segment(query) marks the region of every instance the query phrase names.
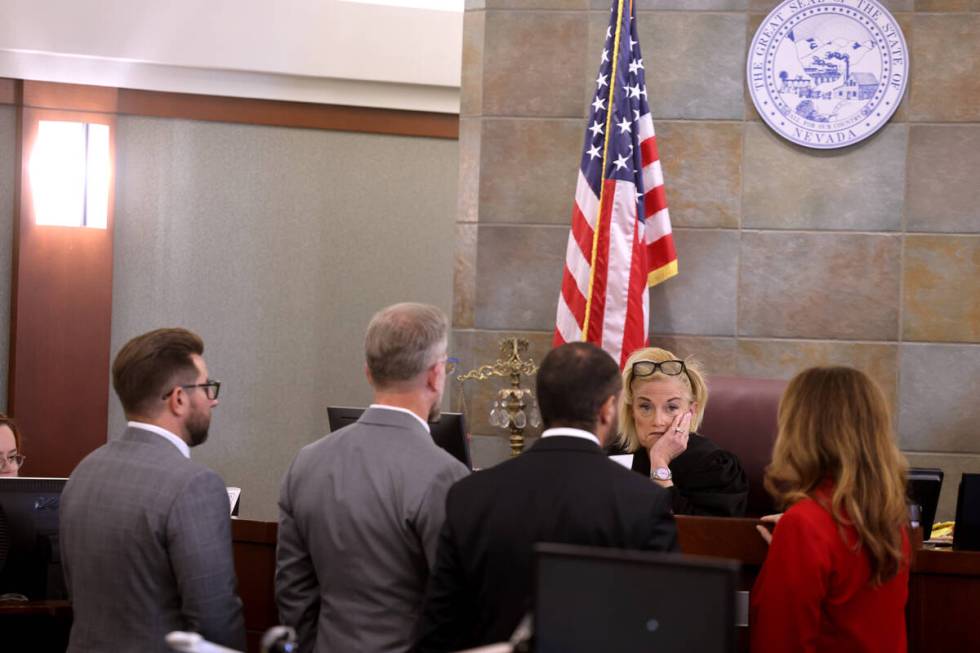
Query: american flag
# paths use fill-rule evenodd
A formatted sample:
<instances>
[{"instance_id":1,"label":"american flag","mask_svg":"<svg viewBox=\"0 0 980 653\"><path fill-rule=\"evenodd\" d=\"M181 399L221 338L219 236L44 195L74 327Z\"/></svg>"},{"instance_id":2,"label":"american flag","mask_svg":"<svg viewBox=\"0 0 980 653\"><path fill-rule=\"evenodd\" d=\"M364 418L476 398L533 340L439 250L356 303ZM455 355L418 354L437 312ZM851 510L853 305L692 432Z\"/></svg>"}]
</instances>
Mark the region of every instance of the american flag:
<instances>
[{"instance_id":1,"label":"american flag","mask_svg":"<svg viewBox=\"0 0 980 653\"><path fill-rule=\"evenodd\" d=\"M649 316L649 288L677 274L677 265L653 123L648 104L644 65L640 50L632 0L613 0L612 15L607 32L586 134L576 190L562 286L558 303L554 346L581 339L598 344L623 365L632 351L647 344Z\"/></svg>"}]
</instances>

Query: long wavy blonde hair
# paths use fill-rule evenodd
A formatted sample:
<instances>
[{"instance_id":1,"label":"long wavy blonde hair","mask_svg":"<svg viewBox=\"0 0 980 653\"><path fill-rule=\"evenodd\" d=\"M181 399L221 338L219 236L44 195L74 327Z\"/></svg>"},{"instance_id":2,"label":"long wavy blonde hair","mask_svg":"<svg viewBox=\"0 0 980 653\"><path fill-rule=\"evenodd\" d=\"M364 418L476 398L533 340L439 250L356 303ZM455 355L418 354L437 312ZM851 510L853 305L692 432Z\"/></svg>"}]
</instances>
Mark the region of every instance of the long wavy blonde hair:
<instances>
[{"instance_id":1,"label":"long wavy blonde hair","mask_svg":"<svg viewBox=\"0 0 980 653\"><path fill-rule=\"evenodd\" d=\"M628 359L622 372L623 390L620 396L619 413L619 425L620 429L615 443L629 452L634 452L641 446L635 427L632 405L634 398L634 380L641 383L655 379L678 379L689 393L688 400L696 402L697 407L690 426L690 431L695 431L700 425L708 399L708 388L701 365L693 358L679 359L670 351L654 347L648 347L634 351ZM638 379L634 379L632 368L635 363L643 361L659 363L671 360L684 360L686 372L676 376L665 375L659 370L652 375Z\"/></svg>"},{"instance_id":2,"label":"long wavy blonde hair","mask_svg":"<svg viewBox=\"0 0 980 653\"><path fill-rule=\"evenodd\" d=\"M868 552L873 582L879 584L895 576L903 563L903 527L907 524L906 481L907 462L894 442L888 405L878 385L863 372L849 367L818 367L805 370L791 380L780 401L778 413L778 432L771 463L765 475L764 486L784 508L809 496L826 479L832 480L834 489L828 509L844 535L844 527L853 526L860 540L853 545Z\"/></svg>"}]
</instances>

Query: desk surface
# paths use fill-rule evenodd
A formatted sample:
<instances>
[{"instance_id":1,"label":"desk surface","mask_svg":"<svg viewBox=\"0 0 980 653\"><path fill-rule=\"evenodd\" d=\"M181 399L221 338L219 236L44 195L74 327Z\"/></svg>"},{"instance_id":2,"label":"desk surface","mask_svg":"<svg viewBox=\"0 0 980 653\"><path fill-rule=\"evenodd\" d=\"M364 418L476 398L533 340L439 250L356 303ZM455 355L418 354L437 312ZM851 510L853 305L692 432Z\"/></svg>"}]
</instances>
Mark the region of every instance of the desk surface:
<instances>
[{"instance_id":1,"label":"desk surface","mask_svg":"<svg viewBox=\"0 0 980 653\"><path fill-rule=\"evenodd\" d=\"M980 630L973 626L975 606L980 604L980 552L927 549L916 549L911 572L908 619L910 653L938 650L959 651L980 650ZM277 619L273 594L277 523L235 519L232 524L239 589L245 605L246 626L249 637L249 650L256 650L258 636L267 628L275 624ZM742 562L742 589L749 588L765 559L768 547L755 529L756 519L676 516L680 549L687 554L733 559Z\"/></svg>"},{"instance_id":2,"label":"desk surface","mask_svg":"<svg viewBox=\"0 0 980 653\"><path fill-rule=\"evenodd\" d=\"M953 651L980 650L980 630L973 625L975 606L980 604L980 552L924 548L916 550L912 566L909 600L909 652L946 650ZM277 623L274 595L275 551L277 532L277 523L236 519L231 522L240 594L245 605L245 616L250 651L258 651L258 640L265 629ZM676 519L681 550L688 554L733 559L742 562L744 580L750 584L765 559L768 548L755 529L756 519L746 519L679 516ZM0 602L0 615L9 616L70 618L72 605L67 601L12 602Z\"/></svg>"}]
</instances>

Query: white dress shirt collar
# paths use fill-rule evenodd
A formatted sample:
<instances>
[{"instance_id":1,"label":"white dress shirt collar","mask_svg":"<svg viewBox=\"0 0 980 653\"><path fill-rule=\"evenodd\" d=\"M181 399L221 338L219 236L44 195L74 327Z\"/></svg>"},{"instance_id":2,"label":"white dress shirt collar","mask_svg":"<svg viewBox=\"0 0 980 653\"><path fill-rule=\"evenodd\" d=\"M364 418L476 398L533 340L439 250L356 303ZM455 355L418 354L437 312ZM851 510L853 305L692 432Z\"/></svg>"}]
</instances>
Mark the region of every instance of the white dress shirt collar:
<instances>
[{"instance_id":1,"label":"white dress shirt collar","mask_svg":"<svg viewBox=\"0 0 980 653\"><path fill-rule=\"evenodd\" d=\"M430 428L428 423L420 418L417 414L405 408L382 404L372 403L369 408L395 411L404 413L410 415L423 425L426 431L431 433Z\"/></svg>"},{"instance_id":2,"label":"white dress shirt collar","mask_svg":"<svg viewBox=\"0 0 980 653\"><path fill-rule=\"evenodd\" d=\"M176 435L169 431L156 425L135 421L128 421L127 427L145 430L156 434L171 442L186 458L190 458L190 449L187 443Z\"/></svg>"},{"instance_id":3,"label":"white dress shirt collar","mask_svg":"<svg viewBox=\"0 0 980 653\"><path fill-rule=\"evenodd\" d=\"M559 427L545 430L541 435L542 438L557 436L567 436L576 437L589 440L601 447L599 440L596 435L584 430L573 428Z\"/></svg>"}]
</instances>

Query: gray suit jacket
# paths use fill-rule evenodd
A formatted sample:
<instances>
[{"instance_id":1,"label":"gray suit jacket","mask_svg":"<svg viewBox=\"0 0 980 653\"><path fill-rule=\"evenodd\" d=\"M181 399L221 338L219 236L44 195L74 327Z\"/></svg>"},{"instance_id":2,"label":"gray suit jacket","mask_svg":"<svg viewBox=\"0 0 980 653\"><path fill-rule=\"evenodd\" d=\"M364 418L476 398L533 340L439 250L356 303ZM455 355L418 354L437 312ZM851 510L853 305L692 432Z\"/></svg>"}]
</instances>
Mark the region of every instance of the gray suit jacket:
<instances>
[{"instance_id":1,"label":"gray suit jacket","mask_svg":"<svg viewBox=\"0 0 980 653\"><path fill-rule=\"evenodd\" d=\"M210 641L244 651L244 627L232 556L228 496L222 479L208 468L184 457L176 447L158 434L129 427L120 439L109 442L87 456L74 470L62 494L60 510L60 546L67 585L73 604L74 615L68 653L108 652L169 652L163 637L172 630L196 631Z\"/></svg>"},{"instance_id":2,"label":"gray suit jacket","mask_svg":"<svg viewBox=\"0 0 980 653\"><path fill-rule=\"evenodd\" d=\"M439 533L444 518L446 493L451 484L468 473L467 468L435 444L423 425L409 414L369 407L357 422L302 448L290 467L281 486L276 581L276 594L281 622L298 629L302 652L393 652L409 650L428 577L435 560Z\"/></svg>"}]
</instances>

